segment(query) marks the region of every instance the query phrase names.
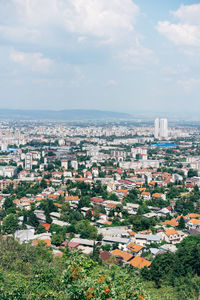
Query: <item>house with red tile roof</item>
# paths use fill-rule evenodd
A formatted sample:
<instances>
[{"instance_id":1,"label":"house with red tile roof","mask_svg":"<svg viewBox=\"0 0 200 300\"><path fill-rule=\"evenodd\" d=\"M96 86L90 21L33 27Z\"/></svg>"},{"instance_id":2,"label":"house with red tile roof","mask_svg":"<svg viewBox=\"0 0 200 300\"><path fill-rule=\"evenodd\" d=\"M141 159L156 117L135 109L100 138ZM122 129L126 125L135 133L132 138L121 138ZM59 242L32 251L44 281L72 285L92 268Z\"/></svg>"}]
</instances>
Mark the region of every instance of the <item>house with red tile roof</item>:
<instances>
[{"instance_id":1,"label":"house with red tile roof","mask_svg":"<svg viewBox=\"0 0 200 300\"><path fill-rule=\"evenodd\" d=\"M173 228L168 228L170 229L165 229L164 234L164 240L169 243L176 244L180 242L181 240L181 238L178 232Z\"/></svg>"},{"instance_id":2,"label":"house with red tile roof","mask_svg":"<svg viewBox=\"0 0 200 300\"><path fill-rule=\"evenodd\" d=\"M73 204L78 204L80 200L78 196L65 196L64 200L65 198L65 202L66 201L70 203L70 204L75 203Z\"/></svg>"},{"instance_id":3,"label":"house with red tile roof","mask_svg":"<svg viewBox=\"0 0 200 300\"><path fill-rule=\"evenodd\" d=\"M136 268L141 269L145 267L150 267L151 263L151 262L142 257L134 257L133 259L129 261L130 265L131 265Z\"/></svg>"},{"instance_id":4,"label":"house with red tile roof","mask_svg":"<svg viewBox=\"0 0 200 300\"><path fill-rule=\"evenodd\" d=\"M187 222L186 226L189 230L194 229L200 229L200 219L191 219Z\"/></svg>"},{"instance_id":5,"label":"house with red tile roof","mask_svg":"<svg viewBox=\"0 0 200 300\"><path fill-rule=\"evenodd\" d=\"M132 242L126 246L127 250L129 250L132 254L136 256L140 256L144 248L144 246L139 245Z\"/></svg>"},{"instance_id":6,"label":"house with red tile roof","mask_svg":"<svg viewBox=\"0 0 200 300\"><path fill-rule=\"evenodd\" d=\"M117 249L116 249L112 251L111 254L122 259L123 260L127 262L131 260L133 258L133 254L128 253L128 252Z\"/></svg>"}]
</instances>

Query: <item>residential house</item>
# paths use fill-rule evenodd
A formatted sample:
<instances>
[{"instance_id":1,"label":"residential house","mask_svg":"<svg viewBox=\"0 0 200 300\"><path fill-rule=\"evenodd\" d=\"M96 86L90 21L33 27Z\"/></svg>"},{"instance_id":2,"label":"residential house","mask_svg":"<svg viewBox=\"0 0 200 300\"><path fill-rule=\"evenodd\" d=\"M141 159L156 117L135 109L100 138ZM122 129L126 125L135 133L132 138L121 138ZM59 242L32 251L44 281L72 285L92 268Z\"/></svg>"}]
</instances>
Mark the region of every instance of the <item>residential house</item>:
<instances>
[{"instance_id":1,"label":"residential house","mask_svg":"<svg viewBox=\"0 0 200 300\"><path fill-rule=\"evenodd\" d=\"M163 239L164 237L164 240L168 243L176 244L180 242L181 240L181 238L178 232L173 228L168 228L170 229L165 229Z\"/></svg>"},{"instance_id":2,"label":"residential house","mask_svg":"<svg viewBox=\"0 0 200 300\"><path fill-rule=\"evenodd\" d=\"M116 249L112 251L111 254L119 258L120 258L126 262L130 261L133 257L133 255L125 251L119 250L120 249Z\"/></svg>"},{"instance_id":3,"label":"residential house","mask_svg":"<svg viewBox=\"0 0 200 300\"><path fill-rule=\"evenodd\" d=\"M125 247L130 251L131 251L131 253L135 256L139 256L141 255L143 250L144 250L144 246L139 245L132 242Z\"/></svg>"},{"instance_id":4,"label":"residential house","mask_svg":"<svg viewBox=\"0 0 200 300\"><path fill-rule=\"evenodd\" d=\"M200 229L200 219L193 219L189 220L186 224L186 226L189 230L192 229Z\"/></svg>"},{"instance_id":5,"label":"residential house","mask_svg":"<svg viewBox=\"0 0 200 300\"><path fill-rule=\"evenodd\" d=\"M145 267L150 267L151 263L151 262L142 257L138 256L135 257L131 260L129 261L130 265L131 265L136 268L141 269Z\"/></svg>"}]
</instances>

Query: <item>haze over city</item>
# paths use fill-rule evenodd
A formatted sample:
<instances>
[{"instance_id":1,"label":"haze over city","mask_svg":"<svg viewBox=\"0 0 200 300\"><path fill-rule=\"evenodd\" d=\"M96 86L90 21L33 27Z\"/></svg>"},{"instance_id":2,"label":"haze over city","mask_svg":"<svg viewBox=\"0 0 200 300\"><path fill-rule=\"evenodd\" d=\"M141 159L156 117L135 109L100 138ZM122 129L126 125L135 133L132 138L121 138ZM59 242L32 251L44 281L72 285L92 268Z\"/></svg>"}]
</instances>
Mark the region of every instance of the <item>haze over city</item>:
<instances>
[{"instance_id":1,"label":"haze over city","mask_svg":"<svg viewBox=\"0 0 200 300\"><path fill-rule=\"evenodd\" d=\"M200 79L199 74L200 58L199 54L200 42L200 6L199 1L159 0L108 0L89 0L85 1L71 0L0 0L0 85L1 91L0 108L25 109L48 109L52 110L69 109L96 109L134 113L135 111L146 112L171 112L175 113L196 112L200 108L199 99Z\"/></svg>"}]
</instances>

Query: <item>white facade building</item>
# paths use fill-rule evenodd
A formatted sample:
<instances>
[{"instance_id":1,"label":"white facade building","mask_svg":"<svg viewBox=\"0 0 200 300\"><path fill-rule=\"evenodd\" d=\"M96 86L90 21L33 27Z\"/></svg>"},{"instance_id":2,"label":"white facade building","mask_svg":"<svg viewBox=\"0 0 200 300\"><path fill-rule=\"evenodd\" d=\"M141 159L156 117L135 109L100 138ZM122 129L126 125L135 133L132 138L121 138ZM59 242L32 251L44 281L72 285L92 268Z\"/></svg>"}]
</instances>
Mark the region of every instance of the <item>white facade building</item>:
<instances>
[{"instance_id":1,"label":"white facade building","mask_svg":"<svg viewBox=\"0 0 200 300\"><path fill-rule=\"evenodd\" d=\"M72 161L71 162L71 166L74 170L78 170L78 162L74 160Z\"/></svg>"},{"instance_id":2,"label":"white facade building","mask_svg":"<svg viewBox=\"0 0 200 300\"><path fill-rule=\"evenodd\" d=\"M160 119L160 137L163 138L167 138L168 136L168 120L166 119Z\"/></svg>"},{"instance_id":3,"label":"white facade building","mask_svg":"<svg viewBox=\"0 0 200 300\"><path fill-rule=\"evenodd\" d=\"M25 169L28 170L32 170L32 153L27 152L29 153L26 154L25 161Z\"/></svg>"},{"instance_id":4,"label":"white facade building","mask_svg":"<svg viewBox=\"0 0 200 300\"><path fill-rule=\"evenodd\" d=\"M157 117L154 122L154 136L155 138L159 138L160 123L159 119Z\"/></svg>"},{"instance_id":5,"label":"white facade building","mask_svg":"<svg viewBox=\"0 0 200 300\"><path fill-rule=\"evenodd\" d=\"M61 163L61 167L65 169L66 171L68 168L68 160L62 160Z\"/></svg>"},{"instance_id":6,"label":"white facade building","mask_svg":"<svg viewBox=\"0 0 200 300\"><path fill-rule=\"evenodd\" d=\"M157 138L168 138L168 121L165 117L165 119L160 119L159 121L158 117L156 120L155 118L154 125L154 137Z\"/></svg>"}]
</instances>

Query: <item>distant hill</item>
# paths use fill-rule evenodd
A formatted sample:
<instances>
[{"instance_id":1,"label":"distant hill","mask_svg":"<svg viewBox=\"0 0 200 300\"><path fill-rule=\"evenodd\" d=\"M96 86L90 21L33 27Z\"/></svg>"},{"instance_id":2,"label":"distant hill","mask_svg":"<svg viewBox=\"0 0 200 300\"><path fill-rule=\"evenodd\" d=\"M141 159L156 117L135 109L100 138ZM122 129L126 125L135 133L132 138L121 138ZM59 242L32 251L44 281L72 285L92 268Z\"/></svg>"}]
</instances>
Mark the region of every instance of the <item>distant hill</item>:
<instances>
[{"instance_id":1,"label":"distant hill","mask_svg":"<svg viewBox=\"0 0 200 300\"><path fill-rule=\"evenodd\" d=\"M88 120L121 119L130 119L131 115L126 113L114 112L110 111L92 110L61 110L57 111L49 110L20 110L4 109L0 109L0 119L25 120L67 120L71 121L76 120Z\"/></svg>"}]
</instances>

